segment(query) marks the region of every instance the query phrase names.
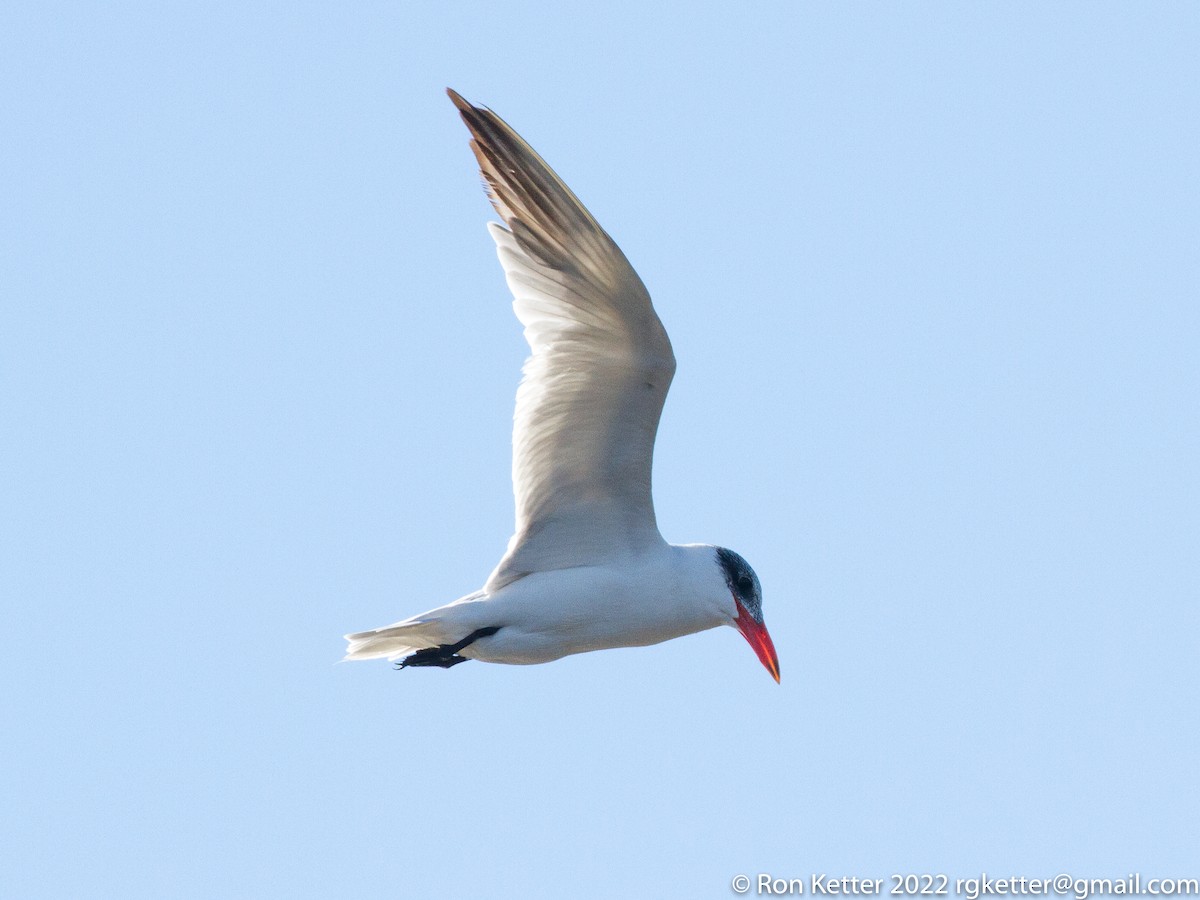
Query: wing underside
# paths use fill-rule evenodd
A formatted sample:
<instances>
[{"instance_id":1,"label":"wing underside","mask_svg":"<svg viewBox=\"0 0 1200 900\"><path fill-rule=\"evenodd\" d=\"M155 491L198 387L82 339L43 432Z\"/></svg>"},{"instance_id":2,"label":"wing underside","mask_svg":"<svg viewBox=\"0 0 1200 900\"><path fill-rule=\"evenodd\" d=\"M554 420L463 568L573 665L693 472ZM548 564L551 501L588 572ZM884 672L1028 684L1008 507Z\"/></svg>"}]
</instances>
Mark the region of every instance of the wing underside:
<instances>
[{"instance_id":1,"label":"wing underside","mask_svg":"<svg viewBox=\"0 0 1200 900\"><path fill-rule=\"evenodd\" d=\"M662 408L676 366L670 343L642 282L621 251L567 187L525 141L491 111L475 107L449 91L468 128L490 199L505 225L489 225L532 354L525 363L515 410L513 476L517 525L505 556L487 584L490 591L531 572L616 561L660 541L650 492L653 447Z\"/></svg>"}]
</instances>

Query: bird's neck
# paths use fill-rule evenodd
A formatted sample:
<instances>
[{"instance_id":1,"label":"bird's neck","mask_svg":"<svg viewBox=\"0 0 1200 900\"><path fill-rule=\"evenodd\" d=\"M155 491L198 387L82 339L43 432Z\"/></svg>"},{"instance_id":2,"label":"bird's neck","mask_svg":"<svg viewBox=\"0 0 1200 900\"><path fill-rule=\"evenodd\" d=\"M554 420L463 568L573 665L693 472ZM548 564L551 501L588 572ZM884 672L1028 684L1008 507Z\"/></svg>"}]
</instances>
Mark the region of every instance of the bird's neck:
<instances>
[{"instance_id":1,"label":"bird's neck","mask_svg":"<svg viewBox=\"0 0 1200 900\"><path fill-rule=\"evenodd\" d=\"M714 619L714 624L732 624L737 616L737 610L717 560L715 547L707 544L670 545L676 591L681 601L694 608L699 608Z\"/></svg>"}]
</instances>

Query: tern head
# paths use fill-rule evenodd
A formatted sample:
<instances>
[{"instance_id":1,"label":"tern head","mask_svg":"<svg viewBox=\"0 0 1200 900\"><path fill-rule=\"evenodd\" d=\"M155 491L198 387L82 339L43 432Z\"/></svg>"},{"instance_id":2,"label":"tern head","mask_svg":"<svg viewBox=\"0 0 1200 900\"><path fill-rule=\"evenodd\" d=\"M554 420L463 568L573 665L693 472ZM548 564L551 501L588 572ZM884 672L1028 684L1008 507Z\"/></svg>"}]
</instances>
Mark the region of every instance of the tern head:
<instances>
[{"instance_id":1,"label":"tern head","mask_svg":"<svg viewBox=\"0 0 1200 900\"><path fill-rule=\"evenodd\" d=\"M778 683L780 679L779 663L774 646L763 619L761 589L759 579L747 562L738 554L725 548L717 547L715 551L718 563L734 602L736 617L732 623L740 632L755 651L759 659Z\"/></svg>"}]
</instances>

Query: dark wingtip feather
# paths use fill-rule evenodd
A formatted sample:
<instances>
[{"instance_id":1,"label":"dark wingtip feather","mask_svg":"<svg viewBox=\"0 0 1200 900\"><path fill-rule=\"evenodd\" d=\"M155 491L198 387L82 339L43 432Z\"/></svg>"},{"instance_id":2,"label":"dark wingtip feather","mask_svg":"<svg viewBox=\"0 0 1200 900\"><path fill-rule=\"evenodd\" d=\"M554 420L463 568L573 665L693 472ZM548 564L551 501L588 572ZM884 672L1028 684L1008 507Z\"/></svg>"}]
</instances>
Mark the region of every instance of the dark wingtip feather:
<instances>
[{"instance_id":1,"label":"dark wingtip feather","mask_svg":"<svg viewBox=\"0 0 1200 900\"><path fill-rule=\"evenodd\" d=\"M473 105L451 88L446 90L471 135L470 147L476 158L490 201L500 217L517 238L518 243L527 254L550 269L594 281L601 290L612 290L613 271L619 271L622 277L638 278L616 246L574 194L527 142L490 109Z\"/></svg>"},{"instance_id":2,"label":"dark wingtip feather","mask_svg":"<svg viewBox=\"0 0 1200 900\"><path fill-rule=\"evenodd\" d=\"M473 109L472 105L453 89L447 86L446 92L450 99L460 111L464 112Z\"/></svg>"},{"instance_id":3,"label":"dark wingtip feather","mask_svg":"<svg viewBox=\"0 0 1200 900\"><path fill-rule=\"evenodd\" d=\"M451 88L446 87L447 94L456 107L473 138L471 146L479 160L482 169L486 175L487 166L484 159L480 156L485 140L485 131L490 124L488 117L497 118L486 108L476 107Z\"/></svg>"}]
</instances>

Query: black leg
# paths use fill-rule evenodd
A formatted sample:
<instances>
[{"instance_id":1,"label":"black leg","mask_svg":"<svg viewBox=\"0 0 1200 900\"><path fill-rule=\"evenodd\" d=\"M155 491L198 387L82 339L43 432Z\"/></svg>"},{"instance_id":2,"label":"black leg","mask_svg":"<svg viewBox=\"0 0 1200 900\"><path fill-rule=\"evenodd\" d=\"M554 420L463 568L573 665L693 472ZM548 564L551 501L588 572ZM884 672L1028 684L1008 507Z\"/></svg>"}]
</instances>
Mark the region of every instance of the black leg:
<instances>
[{"instance_id":1,"label":"black leg","mask_svg":"<svg viewBox=\"0 0 1200 900\"><path fill-rule=\"evenodd\" d=\"M456 655L463 649L481 638L493 635L499 631L499 627L487 627L475 631L457 643L423 649L406 657L395 665L397 669L412 667L432 667L449 668L462 662L467 661L467 657Z\"/></svg>"}]
</instances>

